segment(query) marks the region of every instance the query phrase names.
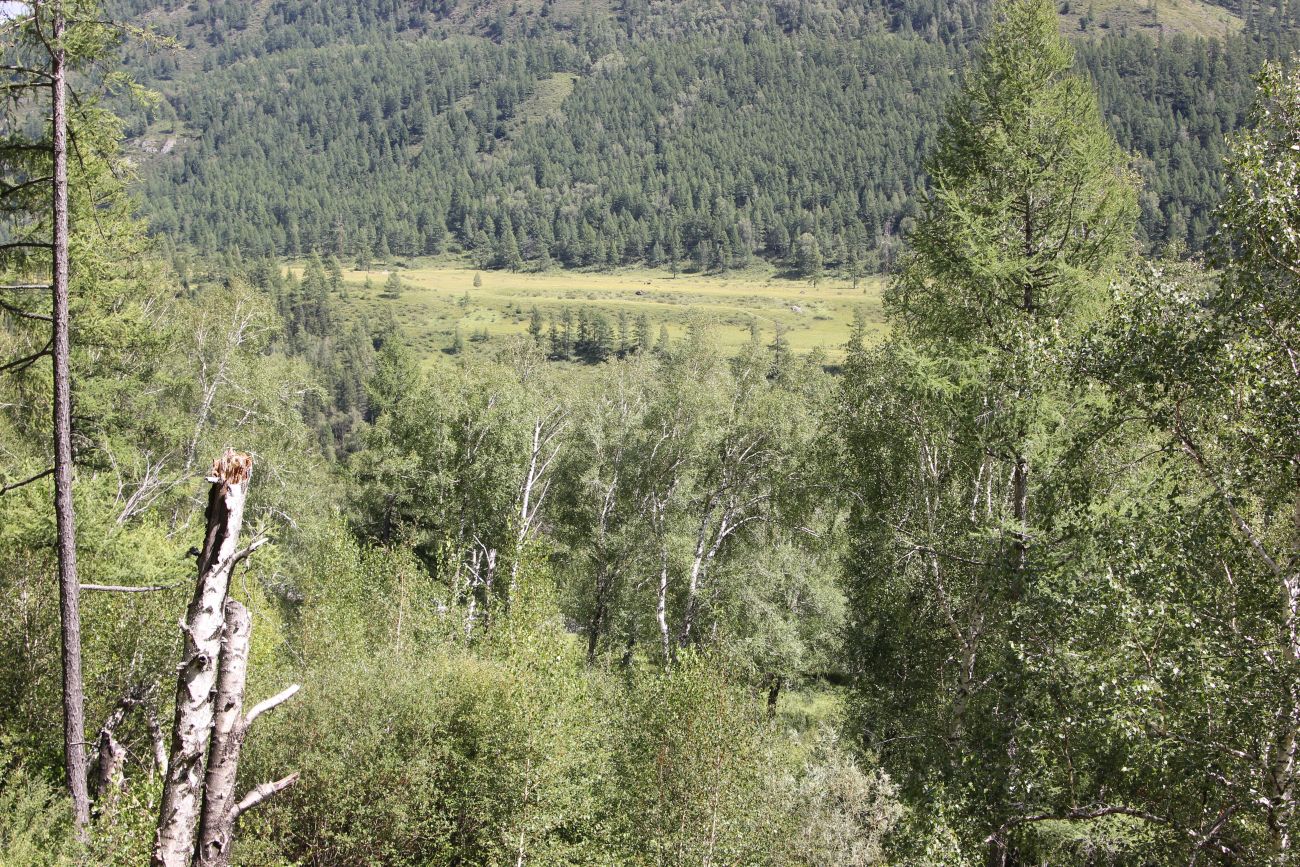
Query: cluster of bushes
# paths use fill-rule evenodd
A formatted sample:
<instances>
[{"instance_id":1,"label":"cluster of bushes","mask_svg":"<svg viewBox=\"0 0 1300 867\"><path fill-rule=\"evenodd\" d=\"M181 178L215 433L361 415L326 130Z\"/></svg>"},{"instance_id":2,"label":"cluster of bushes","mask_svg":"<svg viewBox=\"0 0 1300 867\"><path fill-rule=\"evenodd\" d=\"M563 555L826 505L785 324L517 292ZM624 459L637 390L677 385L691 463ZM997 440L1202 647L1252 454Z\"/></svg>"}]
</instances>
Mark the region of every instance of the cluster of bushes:
<instances>
[{"instance_id":1,"label":"cluster of bushes","mask_svg":"<svg viewBox=\"0 0 1300 867\"><path fill-rule=\"evenodd\" d=\"M461 628L463 613L434 602L408 555L360 547L340 532L313 541L301 584L304 596L291 619L262 613L254 629L254 691L272 689L290 670L304 683L300 697L259 722L247 745L240 772L246 787L295 769L299 782L249 815L240 829L237 864L639 864L643 863L876 864L885 835L901 817L894 786L871 762L842 745L828 725L794 733L787 720L767 718L764 699L722 659L706 652L686 654L674 668L643 665L588 667L578 638L566 631L544 566L525 569L515 604L467 643ZM76 853L67 803L48 781L14 768L0 785L0 864L71 864ZM137 863L151 845L155 781L143 768L131 768L126 791L115 804L101 804L96 825L95 863Z\"/></svg>"}]
</instances>

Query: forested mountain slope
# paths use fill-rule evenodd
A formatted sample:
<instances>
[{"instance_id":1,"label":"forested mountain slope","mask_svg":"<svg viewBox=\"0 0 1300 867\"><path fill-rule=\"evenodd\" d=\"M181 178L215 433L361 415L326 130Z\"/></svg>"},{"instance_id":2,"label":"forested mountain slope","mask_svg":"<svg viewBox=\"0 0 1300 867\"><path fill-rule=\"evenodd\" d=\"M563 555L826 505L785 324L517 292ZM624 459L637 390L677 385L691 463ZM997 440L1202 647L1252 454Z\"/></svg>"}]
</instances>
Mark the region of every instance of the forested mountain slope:
<instances>
[{"instance_id":1,"label":"forested mountain slope","mask_svg":"<svg viewBox=\"0 0 1300 867\"><path fill-rule=\"evenodd\" d=\"M90 0L32 0L0 31L0 754L0 864L185 867L731 864L764 866L1300 865L1300 85L1300 69L1262 63L1245 124L1226 144L1215 238L1205 262L1144 260L1139 221L1162 209L1160 184L1189 193L1235 109L1243 56L1286 48L1257 6L1224 45L1123 37L1115 2L1063 15L1054 0L1000 0L969 46L976 6L735 4L360 6L312 3L159 9L160 22L197 46L180 60L133 55L171 94L129 153L152 179L152 207L226 248L209 257L150 243L137 211L119 124L100 95L118 82L120 29ZM890 152L906 180L908 147L925 151L930 196L883 190L879 212L910 248L888 280L784 283L778 306L817 323L833 303L863 300L837 360L745 315L757 268L678 280L674 269L499 274L444 260L350 273L344 259L444 243L515 269L573 255L595 267L637 255L695 256L702 268L791 246L790 267L814 275L862 225ZM437 364L417 357L402 331L432 303L454 312L457 339ZM478 338L474 304L528 324ZM260 249L291 242L328 247L289 264ZM729 315L665 318L709 294ZM553 290L545 307L520 305L522 283ZM1225 7L1162 1L1203 22ZM188 139L166 130L178 106L191 116ZM1139 164L1112 131L1155 148ZM952 95L942 122L916 120ZM960 87L943 71L968 57ZM167 166L191 173L173 193Z\"/></svg>"},{"instance_id":2,"label":"forested mountain slope","mask_svg":"<svg viewBox=\"0 0 1300 867\"><path fill-rule=\"evenodd\" d=\"M475 251L485 265L503 265L512 242L532 265L609 265L691 258L702 269L742 266L754 255L782 261L815 239L828 264L866 269L890 265L924 184L923 161L984 6L971 2L600 3L199 3L121 1L115 11L174 35L184 48L133 57L142 77L166 97L131 128L146 181L146 206L155 230L195 247L298 255L314 249L339 255L435 254L451 243ZM1079 57L1100 90L1104 111L1122 146L1134 152L1145 183L1140 237L1154 247L1202 248L1209 236L1224 134L1240 126L1254 70L1291 44L1289 19L1253 5L1246 21L1231 8L1182 0L1161 20L1161 7L1107 3L1063 8L1062 25L1082 37Z\"/></svg>"}]
</instances>

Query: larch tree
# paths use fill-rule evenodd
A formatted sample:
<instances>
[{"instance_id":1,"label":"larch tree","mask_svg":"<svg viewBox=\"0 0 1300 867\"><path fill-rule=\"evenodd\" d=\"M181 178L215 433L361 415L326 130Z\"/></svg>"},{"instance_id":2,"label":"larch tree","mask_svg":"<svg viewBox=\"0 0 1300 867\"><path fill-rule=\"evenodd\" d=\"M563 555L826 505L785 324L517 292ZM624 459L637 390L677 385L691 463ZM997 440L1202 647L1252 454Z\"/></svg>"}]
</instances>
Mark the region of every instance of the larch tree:
<instances>
[{"instance_id":1,"label":"larch tree","mask_svg":"<svg viewBox=\"0 0 1300 867\"><path fill-rule=\"evenodd\" d=\"M1074 51L1059 31L1054 5L1038 0L1008 0L1003 6L951 110L937 148L928 165L933 189L911 239L913 250L889 295L896 322L908 337L940 355L979 363L1001 390L996 457L1012 462L1013 555L1018 569L1025 568L1029 544L1030 457L1025 445L1035 406L1035 380L1046 373L1042 365L1059 354L1052 348L1095 311L1095 291L1113 265L1133 248L1137 193L1127 158L1103 123L1091 85L1074 73Z\"/></svg>"},{"instance_id":2,"label":"larch tree","mask_svg":"<svg viewBox=\"0 0 1300 867\"><path fill-rule=\"evenodd\" d=\"M0 289L0 308L18 320L48 323L48 339L34 352L0 365L0 373L21 373L46 356L52 360L52 467L16 484L5 485L1 492L53 475L62 652L64 758L75 823L83 837L88 833L89 805L84 725L84 689L81 667L81 621L73 485L73 455L71 359L72 210L83 213L97 206L111 224L119 214L90 192L101 164L97 138L103 131L89 127L103 119L84 107L74 121L70 72L101 54L106 46L106 29L89 2L37 2L16 13L5 29L7 63L3 68L10 132L0 136L0 165L5 176L0 188L5 208L0 270L8 278ZM48 113L49 123L40 139L27 139L15 131L35 112ZM50 314L37 313L28 307L43 293L49 292ZM80 172L70 171L70 155L75 148L79 156ZM78 146L78 124L85 138Z\"/></svg>"},{"instance_id":3,"label":"larch tree","mask_svg":"<svg viewBox=\"0 0 1300 867\"><path fill-rule=\"evenodd\" d=\"M911 250L885 298L895 335L880 351L850 353L844 396L844 434L855 477L850 484L853 539L848 568L850 652L859 675L859 710L868 743L882 744L887 763L965 837L972 852L982 847L988 831L1024 803L1021 762L1040 702L1027 648L1052 637L1035 634L1039 590L1059 561L1049 554L1052 464L1061 452L1057 434L1071 407L1066 395L1071 347L1098 309L1107 277L1131 250L1137 198L1125 155L1105 128L1090 85L1073 71L1074 52L1059 32L1054 6L1043 0L1008 0L999 5L928 164L932 188L911 238ZM948 797L959 807L950 814L940 805Z\"/></svg>"}]
</instances>

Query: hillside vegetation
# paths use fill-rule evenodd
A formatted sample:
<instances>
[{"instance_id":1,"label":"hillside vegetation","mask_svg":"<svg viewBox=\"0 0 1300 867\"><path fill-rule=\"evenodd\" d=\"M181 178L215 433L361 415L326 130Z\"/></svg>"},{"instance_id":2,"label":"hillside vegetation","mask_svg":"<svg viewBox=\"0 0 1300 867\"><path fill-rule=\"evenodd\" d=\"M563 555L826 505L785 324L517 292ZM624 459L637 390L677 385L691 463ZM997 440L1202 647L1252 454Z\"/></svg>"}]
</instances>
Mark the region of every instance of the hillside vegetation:
<instances>
[{"instance_id":1,"label":"hillside vegetation","mask_svg":"<svg viewBox=\"0 0 1300 867\"><path fill-rule=\"evenodd\" d=\"M1053 0L934 2L373 3L135 4L196 44L191 55L146 55L141 33L106 22L94 0L23 5L0 33L0 756L0 865L203 867L502 865L834 867L1297 867L1300 841L1300 70L1269 61L1253 72L1244 123L1226 139L1244 58L1283 47L1269 9L1253 6L1228 42L1111 34L1071 42ZM116 116L121 50L171 90L151 120L135 116L128 151ZM1203 184L1224 194L1151 257L1148 219L1197 187L1214 147L1228 156ZM1216 229L1204 260L1180 256L1200 225ZM891 227L858 248L869 214Z\"/></svg>"},{"instance_id":2,"label":"hillside vegetation","mask_svg":"<svg viewBox=\"0 0 1300 867\"><path fill-rule=\"evenodd\" d=\"M483 267L617 266L688 261L704 271L744 268L756 257L797 266L813 245L827 266L846 272L885 270L894 264L926 184L924 162L985 7L984 2L800 2L454 3L165 3L123 0L113 5L177 38L181 51L135 52L131 64L165 99L130 122L153 230L194 248L296 256L314 250L348 259L470 250ZM1210 210L1219 194L1224 135L1242 124L1255 69L1292 46L1292 6L1251 5L1248 19L1203 0L1154 3L1074 2L1062 4L1061 27L1081 38L1078 62L1098 87L1106 121L1123 147L1136 155L1144 183L1138 239L1146 248L1200 251L1212 233Z\"/></svg>"}]
</instances>

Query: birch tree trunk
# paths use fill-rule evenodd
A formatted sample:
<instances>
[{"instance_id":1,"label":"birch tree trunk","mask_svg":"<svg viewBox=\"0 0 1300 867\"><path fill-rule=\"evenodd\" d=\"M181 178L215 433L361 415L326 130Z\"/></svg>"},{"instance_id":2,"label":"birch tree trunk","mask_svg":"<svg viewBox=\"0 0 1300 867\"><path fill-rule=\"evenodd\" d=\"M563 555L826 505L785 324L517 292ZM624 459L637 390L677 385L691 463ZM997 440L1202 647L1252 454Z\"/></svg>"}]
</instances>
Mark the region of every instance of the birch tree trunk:
<instances>
[{"instance_id":1,"label":"birch tree trunk","mask_svg":"<svg viewBox=\"0 0 1300 867\"><path fill-rule=\"evenodd\" d=\"M186 867L195 850L195 834L203 792L206 763L215 712L214 698L225 603L230 576L238 554L238 540L252 467L252 457L228 450L213 466L206 518L206 537L198 562L198 581L183 628L184 650L178 673L172 740L151 864L155 867Z\"/></svg>"},{"instance_id":2,"label":"birch tree trunk","mask_svg":"<svg viewBox=\"0 0 1300 867\"><path fill-rule=\"evenodd\" d=\"M659 628L663 653L666 664L672 664L675 660L675 656L671 642L667 613L667 602L669 575L669 566L668 553L665 545L661 551L661 566L656 595L656 618Z\"/></svg>"},{"instance_id":3,"label":"birch tree trunk","mask_svg":"<svg viewBox=\"0 0 1300 867\"><path fill-rule=\"evenodd\" d=\"M243 743L252 724L257 717L291 698L300 687L296 684L254 707L245 718L243 712L252 624L250 614L244 605L231 598L224 605L224 625L217 687L215 720L205 781L203 806L195 862L196 867L225 867L229 864L235 825L240 816L269 797L293 784L299 778L296 773L276 782L259 786L242 801L236 801L236 778Z\"/></svg>"},{"instance_id":4,"label":"birch tree trunk","mask_svg":"<svg viewBox=\"0 0 1300 867\"><path fill-rule=\"evenodd\" d=\"M229 851L233 828L232 818L238 762L246 729L242 717L252 623L248 609L237 600L227 599L224 606L224 626L221 641L221 655L218 673L214 724L206 774L196 865L226 865L229 861Z\"/></svg>"}]
</instances>

